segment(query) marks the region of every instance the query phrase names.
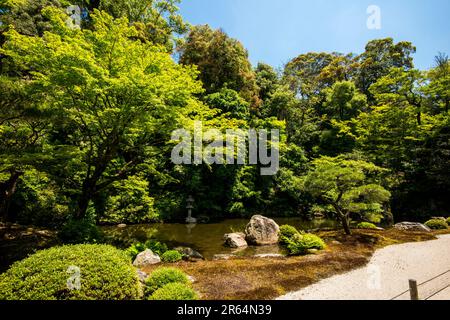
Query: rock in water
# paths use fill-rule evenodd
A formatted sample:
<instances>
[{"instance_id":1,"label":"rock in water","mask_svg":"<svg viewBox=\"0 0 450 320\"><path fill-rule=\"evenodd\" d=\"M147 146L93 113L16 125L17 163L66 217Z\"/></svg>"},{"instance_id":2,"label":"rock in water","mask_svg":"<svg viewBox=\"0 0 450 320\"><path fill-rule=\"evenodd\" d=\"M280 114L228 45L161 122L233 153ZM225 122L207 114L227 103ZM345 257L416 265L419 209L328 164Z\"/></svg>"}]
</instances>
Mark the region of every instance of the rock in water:
<instances>
[{"instance_id":1,"label":"rock in water","mask_svg":"<svg viewBox=\"0 0 450 320\"><path fill-rule=\"evenodd\" d=\"M160 263L161 261L160 257L156 254L155 254L149 249L146 250L138 254L136 258L132 264L136 267L144 267Z\"/></svg>"},{"instance_id":2,"label":"rock in water","mask_svg":"<svg viewBox=\"0 0 450 320\"><path fill-rule=\"evenodd\" d=\"M247 247L248 245L245 239L246 237L247 236L243 233L232 233L228 234L225 234L224 237L225 245L231 248L240 248Z\"/></svg>"},{"instance_id":3,"label":"rock in water","mask_svg":"<svg viewBox=\"0 0 450 320\"><path fill-rule=\"evenodd\" d=\"M395 224L394 227L395 229L403 231L408 231L427 232L431 232L431 229L424 225L420 223L408 222L400 222L402 223Z\"/></svg>"},{"instance_id":4,"label":"rock in water","mask_svg":"<svg viewBox=\"0 0 450 320\"><path fill-rule=\"evenodd\" d=\"M251 218L250 223L246 226L245 233L247 242L253 245L273 245L278 243L279 237L279 227L274 220L265 217L260 215L256 215Z\"/></svg>"},{"instance_id":5,"label":"rock in water","mask_svg":"<svg viewBox=\"0 0 450 320\"><path fill-rule=\"evenodd\" d=\"M204 258L199 252L188 247L177 247L179 248L175 248L175 250L182 254L184 260L192 261L199 260L204 260Z\"/></svg>"}]
</instances>

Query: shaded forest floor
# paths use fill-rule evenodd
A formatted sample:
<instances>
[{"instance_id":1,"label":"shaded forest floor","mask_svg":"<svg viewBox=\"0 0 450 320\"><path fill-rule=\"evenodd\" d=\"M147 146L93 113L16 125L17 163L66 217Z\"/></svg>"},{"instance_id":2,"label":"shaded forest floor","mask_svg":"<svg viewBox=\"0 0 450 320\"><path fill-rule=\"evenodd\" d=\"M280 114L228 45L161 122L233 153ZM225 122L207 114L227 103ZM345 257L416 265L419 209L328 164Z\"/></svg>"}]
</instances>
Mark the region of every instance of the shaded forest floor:
<instances>
[{"instance_id":1,"label":"shaded forest floor","mask_svg":"<svg viewBox=\"0 0 450 320\"><path fill-rule=\"evenodd\" d=\"M327 249L319 254L300 257L274 258L246 258L222 261L182 262L176 266L195 278L194 288L201 294L203 300L227 300L231 299L244 300L260 300L273 299L294 290L299 290L323 279L358 268L365 266L375 251L380 248L395 244L433 240L437 234L450 233L450 230L430 233L406 232L391 229L384 231L355 230L353 236L347 236L339 231L331 231L317 233L327 241ZM157 266L143 270L150 273Z\"/></svg>"}]
</instances>

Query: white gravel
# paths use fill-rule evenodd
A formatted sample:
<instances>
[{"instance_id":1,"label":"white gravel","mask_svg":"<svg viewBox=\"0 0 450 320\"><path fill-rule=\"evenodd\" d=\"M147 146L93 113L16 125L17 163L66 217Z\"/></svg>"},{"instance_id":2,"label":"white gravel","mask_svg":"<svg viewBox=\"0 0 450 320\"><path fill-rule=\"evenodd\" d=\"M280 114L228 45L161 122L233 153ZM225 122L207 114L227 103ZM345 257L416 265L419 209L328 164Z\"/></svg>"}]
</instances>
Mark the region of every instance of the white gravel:
<instances>
[{"instance_id":1,"label":"white gravel","mask_svg":"<svg viewBox=\"0 0 450 320\"><path fill-rule=\"evenodd\" d=\"M378 250L371 259L367 266L347 273L329 278L296 292L291 292L277 300L389 300L409 289L409 279L417 280L419 284L450 270L450 235L443 235L437 240L391 246ZM450 285L450 272L419 287L419 299L424 299ZM450 300L450 287L433 296L430 300ZM401 300L410 299L409 292L397 298Z\"/></svg>"}]
</instances>

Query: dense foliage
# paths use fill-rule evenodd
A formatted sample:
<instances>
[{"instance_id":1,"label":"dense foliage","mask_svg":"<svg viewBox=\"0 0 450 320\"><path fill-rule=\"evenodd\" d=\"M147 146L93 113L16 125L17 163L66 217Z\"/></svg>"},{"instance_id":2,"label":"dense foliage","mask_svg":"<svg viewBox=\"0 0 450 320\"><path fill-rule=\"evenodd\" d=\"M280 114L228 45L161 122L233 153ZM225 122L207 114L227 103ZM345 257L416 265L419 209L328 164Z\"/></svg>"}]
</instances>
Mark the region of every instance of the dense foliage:
<instances>
[{"instance_id":1,"label":"dense foliage","mask_svg":"<svg viewBox=\"0 0 450 320\"><path fill-rule=\"evenodd\" d=\"M250 216L255 213L284 216L313 217L317 212L340 221L347 232L351 221L390 222L406 218L421 221L450 212L450 169L450 63L446 54L439 54L431 70L415 70L413 56L416 50L412 43L404 41L396 43L390 38L370 41L362 54L312 52L303 53L289 61L280 73L264 62L252 67L245 46L222 31L206 26L189 26L178 13L177 0L68 1L64 0L5 0L0 2L0 189L0 214L3 220L65 228L61 235L76 238L75 242L92 242L89 224L142 223L182 219L185 215L186 199L191 194L195 200L195 214L204 220ZM169 160L173 144L170 133L179 128L192 129L194 120L202 120L204 129L280 129L280 169L275 176L261 176L258 165L176 165ZM80 6L79 25L74 26L65 9L71 4ZM74 234L71 230L76 220L84 221L86 234Z\"/></svg>"},{"instance_id":2,"label":"dense foliage","mask_svg":"<svg viewBox=\"0 0 450 320\"><path fill-rule=\"evenodd\" d=\"M0 300L134 300L140 297L140 287L136 271L132 266L126 254L122 251L106 245L77 245L71 246L56 247L46 250L42 250L22 261L17 262L6 272L0 276ZM79 272L79 282L77 283L76 272Z\"/></svg>"}]
</instances>

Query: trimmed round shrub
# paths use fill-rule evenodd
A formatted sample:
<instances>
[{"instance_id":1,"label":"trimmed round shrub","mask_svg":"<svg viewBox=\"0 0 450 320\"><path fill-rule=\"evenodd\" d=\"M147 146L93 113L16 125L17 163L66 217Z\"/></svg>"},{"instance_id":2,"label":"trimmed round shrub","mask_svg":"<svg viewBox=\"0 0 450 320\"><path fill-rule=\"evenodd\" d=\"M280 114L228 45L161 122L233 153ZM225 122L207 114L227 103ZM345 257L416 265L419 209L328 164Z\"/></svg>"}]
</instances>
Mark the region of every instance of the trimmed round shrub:
<instances>
[{"instance_id":1,"label":"trimmed round shrub","mask_svg":"<svg viewBox=\"0 0 450 320\"><path fill-rule=\"evenodd\" d=\"M326 246L325 242L318 236L311 234L298 234L289 239L288 238L287 248L290 255L303 255L308 253L308 250L312 249L323 250Z\"/></svg>"},{"instance_id":2,"label":"trimmed round shrub","mask_svg":"<svg viewBox=\"0 0 450 320\"><path fill-rule=\"evenodd\" d=\"M139 298L141 292L137 272L131 264L129 258L125 252L108 245L68 245L40 251L21 261L17 262L7 271L0 276L0 300L134 300Z\"/></svg>"},{"instance_id":3,"label":"trimmed round shrub","mask_svg":"<svg viewBox=\"0 0 450 320\"><path fill-rule=\"evenodd\" d=\"M198 296L194 290L188 286L182 283L170 283L159 289L154 292L149 298L149 300L180 300L178 301L185 300L197 300Z\"/></svg>"},{"instance_id":4,"label":"trimmed round shrub","mask_svg":"<svg viewBox=\"0 0 450 320\"><path fill-rule=\"evenodd\" d=\"M292 237L298 234L302 234L294 227L289 225L282 225L284 226L280 226L279 235L279 242L282 244L287 244L289 239L292 239Z\"/></svg>"},{"instance_id":5,"label":"trimmed round shrub","mask_svg":"<svg viewBox=\"0 0 450 320\"><path fill-rule=\"evenodd\" d=\"M363 222L359 223L356 227L358 229L377 229L377 226L374 224L367 222Z\"/></svg>"},{"instance_id":6,"label":"trimmed round shrub","mask_svg":"<svg viewBox=\"0 0 450 320\"><path fill-rule=\"evenodd\" d=\"M152 272L149 278L147 279L145 293L147 296L153 294L157 290L161 288L170 283L180 283L186 285L190 283L187 275L180 270L175 268L170 268L162 267L164 268L159 268Z\"/></svg>"},{"instance_id":7,"label":"trimmed round shrub","mask_svg":"<svg viewBox=\"0 0 450 320\"><path fill-rule=\"evenodd\" d=\"M169 250L162 254L161 259L164 262L173 263L182 260L183 256L180 252L173 250Z\"/></svg>"},{"instance_id":8,"label":"trimmed round shrub","mask_svg":"<svg viewBox=\"0 0 450 320\"><path fill-rule=\"evenodd\" d=\"M449 226L447 222L443 220L439 219L431 219L424 224L431 229L436 230L440 230L447 229Z\"/></svg>"}]
</instances>

